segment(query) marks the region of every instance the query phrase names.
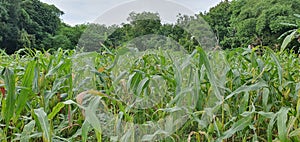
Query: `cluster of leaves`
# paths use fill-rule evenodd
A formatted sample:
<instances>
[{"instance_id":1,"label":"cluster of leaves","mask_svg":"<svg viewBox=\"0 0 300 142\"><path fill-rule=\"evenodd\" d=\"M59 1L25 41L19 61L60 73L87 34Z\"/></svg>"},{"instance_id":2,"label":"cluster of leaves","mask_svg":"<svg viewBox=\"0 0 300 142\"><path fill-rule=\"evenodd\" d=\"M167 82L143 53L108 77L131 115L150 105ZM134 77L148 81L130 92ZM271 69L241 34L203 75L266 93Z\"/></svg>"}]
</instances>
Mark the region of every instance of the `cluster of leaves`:
<instances>
[{"instance_id":1,"label":"cluster of leaves","mask_svg":"<svg viewBox=\"0 0 300 142\"><path fill-rule=\"evenodd\" d=\"M36 0L14 0L12 1L2 0L0 8L0 47L10 54L24 47L49 50L50 48L55 50L59 48L68 49L74 49L77 45L78 41L85 30L87 35L79 42L79 46L86 46L98 49L104 46L114 48L121 46L138 37L151 34L159 35L170 38L186 48L187 50L192 51L196 45L200 45L213 48L215 47L209 39L215 39L214 35L210 35L210 30L207 25L209 24L216 35L219 43L223 48L233 48L251 45L255 46L260 45L268 46L279 49L281 41L277 38L285 32L292 29L292 25L284 25L280 23L296 23L296 19L292 15L300 13L299 8L300 2L297 0L288 1L284 0L273 0L259 1L245 0L223 1L216 6L212 8L206 13L202 13L190 16L179 15L177 23L171 24L162 24L160 17L157 13L144 12L142 13L131 13L128 18L128 22L121 25L100 25L96 24L78 25L73 27L65 24L58 18L64 13L53 5L49 5ZM149 44L161 43L160 39L154 38L148 42L140 41L139 43L140 49ZM291 46L300 45L296 41ZM209 36L206 38L196 37L199 36Z\"/></svg>"},{"instance_id":2,"label":"cluster of leaves","mask_svg":"<svg viewBox=\"0 0 300 142\"><path fill-rule=\"evenodd\" d=\"M145 55L138 58L124 58L120 60L121 64L131 64L125 68L118 68L114 65L120 54L124 54L124 49L109 52L113 54L102 54L94 53L83 56L94 57L95 66L89 69L90 73L84 71L79 75L91 74L95 82L88 81L89 78L80 78L73 72L88 68L81 55L77 57L83 62L74 62L78 65L72 68L72 59L76 58L75 51L56 50L53 54L23 50L21 55L17 53L10 56L3 51L1 53L1 83L2 93L0 106L1 110L0 121L0 141L26 141L30 140L37 141L70 141L133 140L135 135L118 125L120 120L127 122L144 123L148 121L155 121L162 117L167 117L170 112L178 111L178 107L165 109L171 102L175 104L192 99L187 95L182 95L191 90L197 97L197 103L195 107L189 114L188 121L179 128L172 134L159 129L156 135L163 131L168 137L163 141L219 141L223 140L232 141L270 141L274 140L287 141L300 141L299 135L300 77L298 73L300 66L298 55L286 52L275 53L266 46L258 56L254 50L242 49L238 48L231 51L208 53L199 48L178 64L178 60L170 60L168 56L159 54ZM156 106L141 110L132 108L125 103L120 101L124 88L117 88L116 83L125 83L126 90L139 94L145 92L150 80L156 77L162 77L167 83L167 88L161 88L160 91L167 90L166 96ZM118 127L111 129L101 127L101 123L97 116L99 112L98 105L100 105L114 115L111 116ZM77 94L94 95L96 99L86 107L78 97L76 104L74 100ZM185 68L191 65L195 78L181 76L179 70L186 72ZM108 130L110 132L124 132L124 137L107 137L103 133ZM83 87L89 87L95 85L98 91L79 90ZM193 83L196 88L180 88L179 86L190 86L185 83ZM120 80L120 76L124 76L124 72L130 77ZM147 136L143 140L150 140L156 138ZM78 84L84 85L78 88Z\"/></svg>"},{"instance_id":3,"label":"cluster of leaves","mask_svg":"<svg viewBox=\"0 0 300 142\"><path fill-rule=\"evenodd\" d=\"M285 34L282 34L280 38L284 37L285 36L286 36L281 46L281 51L282 51L290 44L294 42L295 45L295 42L296 42L300 43L300 23L298 20L296 24L288 23L283 23L283 25L291 26L295 28L296 29L293 29L284 33ZM299 51L299 46L293 46L292 48L297 51L298 49ZM300 19L300 15L299 14L295 14L295 18L296 17ZM293 41L295 40L293 39L297 39L297 41Z\"/></svg>"},{"instance_id":4,"label":"cluster of leaves","mask_svg":"<svg viewBox=\"0 0 300 142\"><path fill-rule=\"evenodd\" d=\"M83 36L79 42L79 47L93 47L97 49L101 48L103 44L98 42L103 42L104 45L108 47L115 48L125 44L129 41L141 36L152 34L168 37L191 50L196 45L200 44L196 41L190 40L193 36L190 31L202 31L203 27L198 21L202 17L193 17L181 16L178 20L178 24L162 24L161 20L158 13L142 12L144 13L131 13L128 18L128 23L124 23L121 25L101 25L97 24L77 25L72 27L62 22L59 17L64 13L54 6L43 3L38 0L32 0L24 1L18 0L9 2L4 0L1 4L0 22L1 26L0 31L1 34L0 39L0 48L5 49L8 54L12 54L16 51L25 47L43 50L53 49L54 51L59 48L68 49L75 49L82 34L84 31L86 36ZM141 48L145 47L149 44L157 44L165 41L156 41L160 39L155 38L150 40L149 43L138 42ZM194 24L189 24L189 31L182 28L184 23L185 24L190 22L194 20ZM204 26L209 24L203 23Z\"/></svg>"},{"instance_id":5,"label":"cluster of leaves","mask_svg":"<svg viewBox=\"0 0 300 142\"><path fill-rule=\"evenodd\" d=\"M194 38L197 40L191 40L194 36L193 31L199 32L204 31L205 27L209 32L208 25L201 17L187 16L180 16L176 24L162 24L161 19L158 13L144 12L140 13L136 13L132 12L127 19L129 23L123 23L121 26L115 25L110 26L97 24L89 24L86 30L81 37L78 44L78 47L89 48L93 48L93 51L96 51L100 49L104 46L113 49L129 44L129 43L134 45L140 49L146 49L150 45L157 46L157 44L164 45L168 44L161 37L169 38L187 49L187 50L192 51L194 47L200 44L200 38ZM158 35L149 39L134 41L138 38L142 38L144 36L149 36L151 35ZM195 33L195 35L209 35L204 33ZM210 40L202 40L204 45ZM198 22L202 20L202 23ZM210 35L213 38L214 35Z\"/></svg>"},{"instance_id":6,"label":"cluster of leaves","mask_svg":"<svg viewBox=\"0 0 300 142\"><path fill-rule=\"evenodd\" d=\"M1 26L0 30L1 36L0 44L1 48L6 49L7 53L12 53L17 50L26 47L39 48L42 44L44 39L48 38L49 36L54 35L58 28L61 22L59 16L63 13L59 9L52 5L48 5L37 0L28 0L30 1L16 0L11 1L5 0L1 0L1 9L0 20Z\"/></svg>"},{"instance_id":7,"label":"cluster of leaves","mask_svg":"<svg viewBox=\"0 0 300 142\"><path fill-rule=\"evenodd\" d=\"M287 31L292 30L295 23L299 23L299 20L294 17L294 14L300 13L299 7L300 2L296 0L291 1L279 0L254 1L250 0L236 0L234 1L223 1L216 6L212 8L206 13L197 14L193 16L179 15L176 23L172 24L162 24L159 15L156 13L142 12L144 13L131 13L128 18L128 23L118 26L116 25L107 27L106 25L88 25L91 26L87 31L88 37L94 39L84 39L83 43L79 46L87 46L100 48L102 46L97 42L90 41L100 37L100 38L105 46L115 48L121 46L138 37L151 34L161 35L172 39L190 51L193 51L195 46L200 45L203 47L208 47L213 48L217 46L210 43L212 42L206 39L213 39L216 34L217 40L213 41L219 43L222 48L231 48L253 46L269 46L278 51L283 40L279 37ZM149 44L156 44L152 42L160 43L160 39L153 39L149 41L151 42L139 41L140 48ZM291 48L299 46L299 42L295 42L288 47ZM208 37L203 39L197 36L205 36ZM209 34L213 31L215 35L211 35ZM292 23L294 24L281 24L283 23ZM102 34L107 32L107 35Z\"/></svg>"},{"instance_id":8,"label":"cluster of leaves","mask_svg":"<svg viewBox=\"0 0 300 142\"><path fill-rule=\"evenodd\" d=\"M224 1L219 4L215 7L211 8L209 12L204 15L204 17L212 27L219 39L221 46L225 48L234 48L242 46L245 47L251 44L255 46L259 45L270 46L275 48L279 46L282 41L277 39L279 36L293 27L284 25L280 23L296 23L296 19L292 15L299 13L299 8L300 2L297 0L288 1L282 0L267 0L263 1L257 0L236 0L232 1Z\"/></svg>"}]
</instances>

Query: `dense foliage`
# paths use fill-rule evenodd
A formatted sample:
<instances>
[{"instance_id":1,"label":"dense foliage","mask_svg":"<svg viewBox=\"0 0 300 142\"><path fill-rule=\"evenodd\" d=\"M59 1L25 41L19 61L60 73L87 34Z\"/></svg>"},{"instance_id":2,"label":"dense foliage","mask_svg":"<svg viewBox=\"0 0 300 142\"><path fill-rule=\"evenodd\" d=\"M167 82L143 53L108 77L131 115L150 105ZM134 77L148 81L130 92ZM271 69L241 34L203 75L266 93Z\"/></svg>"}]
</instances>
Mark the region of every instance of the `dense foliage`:
<instances>
[{"instance_id":1,"label":"dense foliage","mask_svg":"<svg viewBox=\"0 0 300 142\"><path fill-rule=\"evenodd\" d=\"M199 81L195 87L198 96L197 103L186 123L165 140L186 141L213 141L217 140L238 141L270 141L274 140L287 141L299 141L299 117L300 113L299 108L300 102L299 98L300 88L299 72L300 66L299 57L295 54L286 52L280 53L275 53L265 46L263 55L259 55L253 50L239 48L231 51L222 52L206 53L199 48L191 56L192 58L186 59L175 69L177 62L169 60L167 56L161 55L157 58L143 51L144 55L133 60L131 58L119 60L121 64L132 64L125 70L121 70L115 66L111 66L118 60L117 55L124 51L110 51L115 54L94 54L96 63L94 75L97 79L97 85L98 91L82 92L73 84L86 82L86 79L78 80L71 70L75 52L59 50L52 54L26 50L26 55L16 54L9 56L2 52L0 58L2 62L1 71L1 87L2 93L1 97L0 136L1 141L10 141L15 140L54 141L58 140L67 141L93 141L101 139L105 141L109 140L97 127L97 121L91 118L96 111L92 106L84 106L81 99L77 97L77 103L73 102L79 93L83 97L93 93L99 102L108 106L109 112L113 113L114 120L124 115L123 121L142 123L151 120L155 121L159 117L167 116L170 110L163 110L173 97L182 94L176 89L178 84L184 85L189 82L179 78L175 73L178 69L182 71L191 64L194 72L199 72L198 77L190 79ZM124 71L134 78L124 81L129 84L143 84L145 79L160 76L167 81L168 92L163 101L154 108L149 108L142 111L138 109L131 108L125 104L118 101L119 99L115 93L119 91L113 84L119 81L116 74L120 74ZM130 85L128 89L134 91L140 87L147 88L147 83L143 85ZM88 111L89 115L82 114L81 109ZM188 96L184 95L184 100L190 100ZM132 139L133 134L124 136ZM109 129L110 133L118 130ZM83 59L81 55L77 59ZM224 64L224 59L228 61ZM181 91L186 91L183 87ZM218 99L218 95L223 96Z\"/></svg>"},{"instance_id":2,"label":"dense foliage","mask_svg":"<svg viewBox=\"0 0 300 142\"><path fill-rule=\"evenodd\" d=\"M216 34L217 40L222 48L228 48L245 47L249 45L256 46L269 46L277 50L282 42L282 39L278 39L283 33L294 28L293 26L281 24L284 23L290 23L294 24L299 23L299 20L295 19L294 14L300 13L300 1L296 0L289 1L283 0L272 0L260 1L244 0L224 1L212 8L208 12L198 14L191 16L179 15L177 23L171 24L162 24L159 14L146 12L142 13L131 13L128 18L128 22L121 25L114 25L110 26L93 24L70 26L62 22L59 17L64 13L54 6L43 3L38 0L14 0L12 1L2 0L0 8L0 47L10 54L24 47L39 49L56 49L60 48L67 49L74 49L83 32L87 29L88 39L83 39L79 46L92 46L96 48L102 47L103 45L91 40L100 39L106 47L116 48L137 37L152 34L160 35L171 38L189 50L192 51L196 45L200 45L207 46L211 41L206 44L207 40L197 36L207 35L207 31L211 30ZM299 43L295 42L288 47L293 49L293 46L299 46ZM189 40L194 37L197 41ZM209 25L213 29L209 29ZM210 34L209 37L213 38Z\"/></svg>"},{"instance_id":3,"label":"dense foliage","mask_svg":"<svg viewBox=\"0 0 300 142\"><path fill-rule=\"evenodd\" d=\"M299 50L300 34L300 14L300 0L242 0L224 1L206 13L202 13L192 16L179 15L176 24L163 24L158 13L131 13L128 18L128 22L121 25L106 25L92 24L69 26L58 19L63 12L54 6L43 3L38 0L0 0L0 79L0 141L42 141L46 142L57 141L141 141L153 141L161 137L160 141L284 141L300 141L300 56L293 51ZM178 52L178 44L189 52ZM219 50L217 40L226 51ZM216 48L206 51L205 47ZM211 34L212 29L218 38ZM81 52L86 50L98 52ZM159 49L154 51L150 46ZM149 107L152 102L156 103Z\"/></svg>"},{"instance_id":4,"label":"dense foliage","mask_svg":"<svg viewBox=\"0 0 300 142\"><path fill-rule=\"evenodd\" d=\"M0 16L1 20L1 27L0 32L1 34L0 47L4 48L10 54L19 49L26 47L31 48L41 49L46 46L43 44L44 40L50 37L55 34L57 30L61 23L60 18L59 18L63 13L58 9L54 6L43 3L38 0L31 0L27 1L19 0L2 0L1 3L2 8Z\"/></svg>"},{"instance_id":5,"label":"dense foliage","mask_svg":"<svg viewBox=\"0 0 300 142\"><path fill-rule=\"evenodd\" d=\"M209 12L205 14L205 18L212 27L217 35L220 41L221 46L225 48L233 48L242 46L244 47L250 44L255 46L259 45L270 46L277 49L282 41L277 38L286 31L292 29L293 27L284 25L281 23L297 23L293 15L300 13L300 1L296 0L287 1L285 0L263 0L265 1L257 0L235 0L230 2L225 0L215 7L211 8Z\"/></svg>"}]
</instances>

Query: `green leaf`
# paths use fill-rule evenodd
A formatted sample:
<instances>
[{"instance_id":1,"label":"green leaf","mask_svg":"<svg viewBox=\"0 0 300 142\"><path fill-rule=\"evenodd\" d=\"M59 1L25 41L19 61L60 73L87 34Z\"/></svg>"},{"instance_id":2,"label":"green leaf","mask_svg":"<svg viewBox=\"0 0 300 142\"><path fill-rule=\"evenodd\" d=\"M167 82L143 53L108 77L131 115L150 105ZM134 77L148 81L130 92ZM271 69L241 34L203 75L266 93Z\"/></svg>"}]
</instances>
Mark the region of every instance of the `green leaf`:
<instances>
[{"instance_id":1,"label":"green leaf","mask_svg":"<svg viewBox=\"0 0 300 142\"><path fill-rule=\"evenodd\" d=\"M268 101L270 92L269 89L265 88L263 90L262 96L262 100L263 104L262 102L263 106L264 110L265 109L266 112L268 108Z\"/></svg>"},{"instance_id":2,"label":"green leaf","mask_svg":"<svg viewBox=\"0 0 300 142\"><path fill-rule=\"evenodd\" d=\"M269 125L268 123L267 134L268 142L272 142L272 133L273 135L272 130L274 125L276 120L275 120L277 116L277 113L273 115L270 120Z\"/></svg>"},{"instance_id":3,"label":"green leaf","mask_svg":"<svg viewBox=\"0 0 300 142\"><path fill-rule=\"evenodd\" d=\"M30 121L28 124L25 125L23 131L21 135L20 142L29 142L30 138L30 134L34 131L35 124L35 120Z\"/></svg>"},{"instance_id":4,"label":"green leaf","mask_svg":"<svg viewBox=\"0 0 300 142\"><path fill-rule=\"evenodd\" d=\"M85 109L86 119L89 123L95 130L96 131L101 132L101 128L100 121L96 114L97 108L98 110L98 106L100 102L101 97L100 99L100 97L95 97L94 99L90 101L89 106Z\"/></svg>"},{"instance_id":5,"label":"green leaf","mask_svg":"<svg viewBox=\"0 0 300 142\"><path fill-rule=\"evenodd\" d=\"M205 52L202 48L198 47L197 49L200 55L199 60L200 65L199 66L201 69L202 65L204 65L207 71L210 83L211 83L213 88L215 92L215 96L219 99L217 100L223 101L223 97L220 92L219 88L217 86L217 80L215 76L215 74L214 74L212 69L208 58Z\"/></svg>"},{"instance_id":6,"label":"green leaf","mask_svg":"<svg viewBox=\"0 0 300 142\"><path fill-rule=\"evenodd\" d=\"M51 120L52 120L57 113L61 111L60 110L65 106L65 104L60 102L61 103L59 103L53 108L51 113L48 115L48 119Z\"/></svg>"},{"instance_id":7,"label":"green leaf","mask_svg":"<svg viewBox=\"0 0 300 142\"><path fill-rule=\"evenodd\" d=\"M264 112L261 111L257 112L257 113L267 118L271 119L276 115L272 112Z\"/></svg>"},{"instance_id":8,"label":"green leaf","mask_svg":"<svg viewBox=\"0 0 300 142\"><path fill-rule=\"evenodd\" d=\"M0 140L4 142L7 142L6 134L4 132L0 127Z\"/></svg>"},{"instance_id":9,"label":"green leaf","mask_svg":"<svg viewBox=\"0 0 300 142\"><path fill-rule=\"evenodd\" d=\"M272 56L271 57L275 62L277 66L277 69L279 78L279 82L281 85L282 81L282 78L283 70L280 64L280 62L276 56L274 52L274 51L269 48L267 48L268 53Z\"/></svg>"},{"instance_id":10,"label":"green leaf","mask_svg":"<svg viewBox=\"0 0 300 142\"><path fill-rule=\"evenodd\" d=\"M234 96L234 95L244 92L246 92L258 90L262 88L267 87L267 84L265 82L261 81L257 83L252 85L246 86L248 85L244 85L240 87L233 92L224 99L227 100Z\"/></svg>"},{"instance_id":11,"label":"green leaf","mask_svg":"<svg viewBox=\"0 0 300 142\"><path fill-rule=\"evenodd\" d=\"M251 123L252 117L250 114L249 116L239 120L240 121L235 122L231 128L223 133L223 136L216 141L223 141L221 140L229 138L237 132L242 130L249 126Z\"/></svg>"},{"instance_id":12,"label":"green leaf","mask_svg":"<svg viewBox=\"0 0 300 142\"><path fill-rule=\"evenodd\" d=\"M64 105L69 105L73 104L78 106L78 107L82 109L87 109L85 108L79 104L75 102L72 100L68 100L62 103L66 104Z\"/></svg>"},{"instance_id":13,"label":"green leaf","mask_svg":"<svg viewBox=\"0 0 300 142\"><path fill-rule=\"evenodd\" d=\"M282 25L288 26L297 27L298 25L297 24L285 23L279 23Z\"/></svg>"},{"instance_id":14,"label":"green leaf","mask_svg":"<svg viewBox=\"0 0 300 142\"><path fill-rule=\"evenodd\" d=\"M66 64L64 64L65 62L64 61L60 61L58 65L50 69L48 73L47 73L45 77L47 78L48 77L55 74L59 69L60 68Z\"/></svg>"},{"instance_id":15,"label":"green leaf","mask_svg":"<svg viewBox=\"0 0 300 142\"><path fill-rule=\"evenodd\" d=\"M286 37L283 42L281 46L281 54L283 52L288 45L294 38L297 32L297 30L296 30L287 36Z\"/></svg>"},{"instance_id":16,"label":"green leaf","mask_svg":"<svg viewBox=\"0 0 300 142\"><path fill-rule=\"evenodd\" d=\"M290 137L300 136L300 128L299 128L295 130L290 133L289 136Z\"/></svg>"},{"instance_id":17,"label":"green leaf","mask_svg":"<svg viewBox=\"0 0 300 142\"><path fill-rule=\"evenodd\" d=\"M34 112L36 115L40 124L43 134L43 141L46 142L50 142L52 141L51 138L50 126L48 120L47 114L44 112L43 108L38 108L40 109L34 109Z\"/></svg>"},{"instance_id":18,"label":"green leaf","mask_svg":"<svg viewBox=\"0 0 300 142\"><path fill-rule=\"evenodd\" d=\"M141 95L141 94L143 90L146 86L149 81L149 78L145 78L141 81L140 82L138 85L137 90L137 95Z\"/></svg>"},{"instance_id":19,"label":"green leaf","mask_svg":"<svg viewBox=\"0 0 300 142\"><path fill-rule=\"evenodd\" d=\"M130 85L130 87L128 86L126 86L132 90L132 91L136 93L137 89L137 87L139 84L139 83L142 79L142 74L139 72L135 72L129 76L128 85Z\"/></svg>"},{"instance_id":20,"label":"green leaf","mask_svg":"<svg viewBox=\"0 0 300 142\"><path fill-rule=\"evenodd\" d=\"M288 132L286 124L288 118L287 115L289 111L289 108L287 108L283 107L283 109L282 107L278 113L277 120L278 133L279 137L279 138L281 142L287 142L288 140L288 134L287 134Z\"/></svg>"},{"instance_id":21,"label":"green leaf","mask_svg":"<svg viewBox=\"0 0 300 142\"><path fill-rule=\"evenodd\" d=\"M120 56L124 55L128 52L130 52L130 49L122 47L120 48L116 51L118 56Z\"/></svg>"},{"instance_id":22,"label":"green leaf","mask_svg":"<svg viewBox=\"0 0 300 142\"><path fill-rule=\"evenodd\" d=\"M15 84L16 84L15 80L15 76L14 71L10 70L9 68L5 68L4 73L3 72L4 77L5 87L7 91L6 102L6 107L4 109L5 114L5 118L6 124L8 124L13 116L15 112L15 107L16 93L15 95L16 88Z\"/></svg>"},{"instance_id":23,"label":"green leaf","mask_svg":"<svg viewBox=\"0 0 300 142\"><path fill-rule=\"evenodd\" d=\"M68 76L64 77L62 77L55 80L52 87L51 92L45 96L45 104L48 104L51 99L59 90L60 89L61 89L63 85L62 84L66 81Z\"/></svg>"},{"instance_id":24,"label":"green leaf","mask_svg":"<svg viewBox=\"0 0 300 142\"><path fill-rule=\"evenodd\" d=\"M90 125L86 119L82 125L82 132L81 137L82 135L82 141L85 142L87 141L89 129L90 129Z\"/></svg>"},{"instance_id":25,"label":"green leaf","mask_svg":"<svg viewBox=\"0 0 300 142\"><path fill-rule=\"evenodd\" d=\"M295 17L300 18L300 14L294 14Z\"/></svg>"},{"instance_id":26,"label":"green leaf","mask_svg":"<svg viewBox=\"0 0 300 142\"><path fill-rule=\"evenodd\" d=\"M29 88L27 89L22 89L19 95L18 94L16 105L17 103L16 114L19 115L25 107L27 100L28 102L29 96L32 92L33 83L34 77L35 76L34 72L36 65L36 61L30 61L32 62L28 63L26 70L23 76L22 85L22 87Z\"/></svg>"}]
</instances>

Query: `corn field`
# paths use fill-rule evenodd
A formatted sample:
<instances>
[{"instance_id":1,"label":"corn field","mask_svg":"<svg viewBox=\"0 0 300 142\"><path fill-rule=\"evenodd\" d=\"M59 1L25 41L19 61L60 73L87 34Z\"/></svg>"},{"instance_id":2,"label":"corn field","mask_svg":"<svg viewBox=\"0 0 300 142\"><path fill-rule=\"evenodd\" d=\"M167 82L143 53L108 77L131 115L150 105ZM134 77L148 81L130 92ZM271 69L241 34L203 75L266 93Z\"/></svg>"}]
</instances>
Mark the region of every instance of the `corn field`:
<instances>
[{"instance_id":1,"label":"corn field","mask_svg":"<svg viewBox=\"0 0 300 142\"><path fill-rule=\"evenodd\" d=\"M223 51L207 52L200 48L188 54L187 58L176 59L178 53L169 53L145 54L137 58L118 58L126 52L125 49L118 49L104 53L90 53L82 56L93 57L94 66L87 70L91 80L87 79L85 75L85 67L83 62L74 67L74 61L79 60L83 57L78 57L75 50L58 50L52 53L48 52L33 51L29 49L24 49L12 55L8 55L2 50L0 54L1 70L0 85L1 92L0 101L1 114L0 119L0 141L19 141L23 142L36 141L52 142L59 141L182 141L190 142L201 141L281 141L285 142L294 141L300 141L300 57L296 54L287 51L277 52L263 46L260 50L239 48ZM157 122L154 129L143 131L144 125L148 122ZM140 99L139 108L132 107L133 100ZM158 102L147 108L140 108L144 105L152 101ZM138 96L135 98L128 98L125 94L126 92ZM173 118L165 121L160 122L161 118ZM118 68L117 64L122 64L127 67ZM174 120L184 119L178 123ZM89 90L84 88L94 86ZM134 124L140 124L137 129ZM158 97L154 94L163 95Z\"/></svg>"}]
</instances>

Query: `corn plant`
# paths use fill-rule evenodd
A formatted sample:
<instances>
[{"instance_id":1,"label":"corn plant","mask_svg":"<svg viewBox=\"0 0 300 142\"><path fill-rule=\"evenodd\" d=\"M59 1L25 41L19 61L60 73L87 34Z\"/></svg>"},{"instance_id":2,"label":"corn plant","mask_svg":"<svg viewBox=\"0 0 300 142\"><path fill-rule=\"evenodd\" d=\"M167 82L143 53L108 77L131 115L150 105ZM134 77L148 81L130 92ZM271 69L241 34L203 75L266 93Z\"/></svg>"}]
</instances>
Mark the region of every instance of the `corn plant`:
<instances>
[{"instance_id":1,"label":"corn plant","mask_svg":"<svg viewBox=\"0 0 300 142\"><path fill-rule=\"evenodd\" d=\"M255 48L251 50L240 48L224 51L207 52L199 47L184 58L177 53L167 54L160 52L144 54L138 58L129 57L123 58L129 51L123 48L113 50L108 54L94 53L77 56L74 50L66 51L60 49L51 53L46 51L42 52L28 49L21 50L13 55L8 55L1 51L0 56L0 94L0 141L7 141L143 141L157 140L162 141L281 141L300 141L299 117L300 113L300 76L299 72L300 64L298 55L287 51L275 52L267 47L262 47L262 52L258 54ZM93 56L94 66L89 68L88 72L84 72L86 63L80 58ZM192 107L186 108L188 113L181 113L179 105L190 103ZM148 133L144 132L150 124L149 122L160 122ZM161 93L164 97L151 96L151 92ZM158 101L150 107L139 109L145 105L149 105L152 101ZM138 109L129 104L140 102ZM186 121L180 124L174 121L182 118ZM126 90L135 96L124 96ZM75 69L74 62L78 58L78 65ZM84 76L86 75L92 77L90 82ZM137 135L138 130L146 135ZM169 116L174 113L173 121ZM119 65L131 65L121 68ZM158 121L164 118L169 121ZM136 129L132 126L141 126Z\"/></svg>"}]
</instances>

